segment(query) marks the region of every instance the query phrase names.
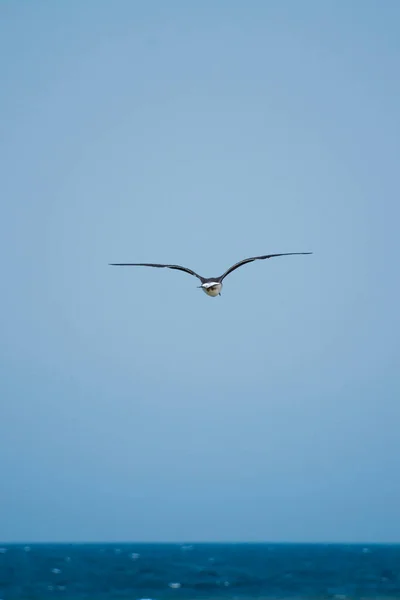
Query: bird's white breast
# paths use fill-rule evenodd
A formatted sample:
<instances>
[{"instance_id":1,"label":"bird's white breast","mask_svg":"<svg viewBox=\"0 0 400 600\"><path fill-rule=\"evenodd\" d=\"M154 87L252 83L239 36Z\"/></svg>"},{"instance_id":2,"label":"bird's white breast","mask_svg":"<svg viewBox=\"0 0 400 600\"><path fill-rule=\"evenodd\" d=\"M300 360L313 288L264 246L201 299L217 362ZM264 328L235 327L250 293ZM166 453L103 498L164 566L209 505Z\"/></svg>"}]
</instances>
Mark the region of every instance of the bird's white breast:
<instances>
[{"instance_id":1,"label":"bird's white breast","mask_svg":"<svg viewBox=\"0 0 400 600\"><path fill-rule=\"evenodd\" d=\"M201 286L205 293L210 296L214 297L218 296L222 288L222 284L218 282L209 282L205 283Z\"/></svg>"}]
</instances>

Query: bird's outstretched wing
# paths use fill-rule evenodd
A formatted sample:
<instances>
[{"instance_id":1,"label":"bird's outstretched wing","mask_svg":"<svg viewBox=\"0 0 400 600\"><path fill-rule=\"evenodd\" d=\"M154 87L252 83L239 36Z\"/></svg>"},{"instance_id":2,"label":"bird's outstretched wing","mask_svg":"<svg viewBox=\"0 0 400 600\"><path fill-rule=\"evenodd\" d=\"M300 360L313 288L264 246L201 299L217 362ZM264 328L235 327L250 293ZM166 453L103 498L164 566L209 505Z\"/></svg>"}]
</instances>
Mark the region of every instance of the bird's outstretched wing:
<instances>
[{"instance_id":1,"label":"bird's outstretched wing","mask_svg":"<svg viewBox=\"0 0 400 600\"><path fill-rule=\"evenodd\" d=\"M178 265L163 264L145 263L110 263L110 266L143 266L147 267L166 268L182 271L197 277L203 284L204 278L199 275L192 270L188 268Z\"/></svg>"},{"instance_id":2,"label":"bird's outstretched wing","mask_svg":"<svg viewBox=\"0 0 400 600\"><path fill-rule=\"evenodd\" d=\"M312 254L312 252L298 252L294 253L288 253L272 254L254 257L244 259L230 267L218 280L222 282L225 277L238 268L248 263L252 262L256 260L262 260L280 256L297 255Z\"/></svg>"}]
</instances>

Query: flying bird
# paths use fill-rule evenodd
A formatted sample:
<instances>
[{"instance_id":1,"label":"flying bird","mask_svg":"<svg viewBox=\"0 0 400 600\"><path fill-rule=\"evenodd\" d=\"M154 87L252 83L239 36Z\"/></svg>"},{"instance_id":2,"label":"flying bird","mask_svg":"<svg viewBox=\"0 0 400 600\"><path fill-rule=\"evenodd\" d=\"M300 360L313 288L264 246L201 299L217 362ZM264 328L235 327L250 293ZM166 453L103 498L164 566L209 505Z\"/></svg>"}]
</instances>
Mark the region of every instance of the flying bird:
<instances>
[{"instance_id":1,"label":"flying bird","mask_svg":"<svg viewBox=\"0 0 400 600\"><path fill-rule=\"evenodd\" d=\"M167 264L147 263L111 263L110 266L140 266L162 268L168 268L185 272L198 278L201 282L200 288L209 296L214 297L221 295L221 291L223 286L222 282L224 278L238 268L248 263L258 260L262 260L280 256L299 255L305 255L312 254L312 252L297 252L295 253L285 253L264 255L244 259L235 264L225 271L221 276L212 278L206 278L201 276L192 270L184 266Z\"/></svg>"}]
</instances>

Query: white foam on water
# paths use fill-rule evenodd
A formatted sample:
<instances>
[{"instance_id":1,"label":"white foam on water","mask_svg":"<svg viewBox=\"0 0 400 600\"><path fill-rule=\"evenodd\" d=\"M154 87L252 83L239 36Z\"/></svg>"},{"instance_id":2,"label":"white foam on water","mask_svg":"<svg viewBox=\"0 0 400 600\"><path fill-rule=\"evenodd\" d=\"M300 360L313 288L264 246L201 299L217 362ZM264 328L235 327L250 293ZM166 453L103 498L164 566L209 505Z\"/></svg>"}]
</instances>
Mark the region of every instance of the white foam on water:
<instances>
[{"instance_id":1,"label":"white foam on water","mask_svg":"<svg viewBox=\"0 0 400 600\"><path fill-rule=\"evenodd\" d=\"M56 574L60 574L61 573L61 569L57 568L53 568L52 571L52 573Z\"/></svg>"},{"instance_id":2,"label":"white foam on water","mask_svg":"<svg viewBox=\"0 0 400 600\"><path fill-rule=\"evenodd\" d=\"M130 556L131 559L134 560L138 560L140 556L140 554L138 553L131 553Z\"/></svg>"},{"instance_id":3,"label":"white foam on water","mask_svg":"<svg viewBox=\"0 0 400 600\"><path fill-rule=\"evenodd\" d=\"M169 587L173 589L177 589L181 587L181 583L169 583Z\"/></svg>"}]
</instances>

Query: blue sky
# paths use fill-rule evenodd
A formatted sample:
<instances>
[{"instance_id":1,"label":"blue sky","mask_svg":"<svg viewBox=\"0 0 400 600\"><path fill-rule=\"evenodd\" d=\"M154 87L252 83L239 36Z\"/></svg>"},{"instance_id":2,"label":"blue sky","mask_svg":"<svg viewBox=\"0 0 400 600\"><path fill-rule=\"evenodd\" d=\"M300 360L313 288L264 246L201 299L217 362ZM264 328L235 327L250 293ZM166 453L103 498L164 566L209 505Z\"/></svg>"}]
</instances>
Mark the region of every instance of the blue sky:
<instances>
[{"instance_id":1,"label":"blue sky","mask_svg":"<svg viewBox=\"0 0 400 600\"><path fill-rule=\"evenodd\" d=\"M0 469L3 483L0 501L0 538L4 541L192 540L347 541L400 541L399 416L399 239L400 71L399 5L398 1L234 1L93 0L53 2L2 2L0 9L0 165L0 243L2 256L0 310ZM313 256L285 257L247 265L226 279L221 298L207 298L190 275L166 270L111 268L109 262L175 262L208 276L218 275L241 258L264 253L314 251Z\"/></svg>"}]
</instances>

